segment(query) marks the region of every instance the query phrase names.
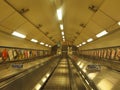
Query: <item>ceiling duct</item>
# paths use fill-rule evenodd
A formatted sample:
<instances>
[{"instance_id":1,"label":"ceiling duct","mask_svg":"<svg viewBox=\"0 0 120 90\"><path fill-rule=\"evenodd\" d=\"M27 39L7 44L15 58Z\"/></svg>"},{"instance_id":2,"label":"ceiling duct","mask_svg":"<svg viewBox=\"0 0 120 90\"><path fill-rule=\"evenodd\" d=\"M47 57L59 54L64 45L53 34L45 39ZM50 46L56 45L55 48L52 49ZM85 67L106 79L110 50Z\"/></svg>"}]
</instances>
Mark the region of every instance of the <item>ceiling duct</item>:
<instances>
[{"instance_id":1,"label":"ceiling duct","mask_svg":"<svg viewBox=\"0 0 120 90\"><path fill-rule=\"evenodd\" d=\"M87 8L90 10L94 12L96 12L98 9L99 8L94 5L91 5Z\"/></svg>"}]
</instances>

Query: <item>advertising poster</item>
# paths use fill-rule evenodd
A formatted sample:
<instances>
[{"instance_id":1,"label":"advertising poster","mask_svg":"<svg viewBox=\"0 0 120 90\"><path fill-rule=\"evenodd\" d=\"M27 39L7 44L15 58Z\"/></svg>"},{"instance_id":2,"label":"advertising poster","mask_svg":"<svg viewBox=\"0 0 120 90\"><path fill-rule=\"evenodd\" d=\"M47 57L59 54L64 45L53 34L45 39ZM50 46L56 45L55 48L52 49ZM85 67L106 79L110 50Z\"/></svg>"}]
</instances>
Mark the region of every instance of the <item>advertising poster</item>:
<instances>
[{"instance_id":1,"label":"advertising poster","mask_svg":"<svg viewBox=\"0 0 120 90\"><path fill-rule=\"evenodd\" d=\"M107 49L107 59L110 59L111 53L111 49Z\"/></svg>"},{"instance_id":2,"label":"advertising poster","mask_svg":"<svg viewBox=\"0 0 120 90\"><path fill-rule=\"evenodd\" d=\"M104 58L106 58L107 54L107 49L104 49Z\"/></svg>"},{"instance_id":3,"label":"advertising poster","mask_svg":"<svg viewBox=\"0 0 120 90\"><path fill-rule=\"evenodd\" d=\"M26 50L24 50L24 59L27 59L28 57L28 51Z\"/></svg>"},{"instance_id":4,"label":"advertising poster","mask_svg":"<svg viewBox=\"0 0 120 90\"><path fill-rule=\"evenodd\" d=\"M13 55L13 51L14 50L10 49L8 51L10 61L13 61L14 59Z\"/></svg>"},{"instance_id":5,"label":"advertising poster","mask_svg":"<svg viewBox=\"0 0 120 90\"><path fill-rule=\"evenodd\" d=\"M111 59L115 59L115 49L114 47L111 51Z\"/></svg>"},{"instance_id":6,"label":"advertising poster","mask_svg":"<svg viewBox=\"0 0 120 90\"><path fill-rule=\"evenodd\" d=\"M0 64L3 60L2 59L2 48L0 48Z\"/></svg>"},{"instance_id":7,"label":"advertising poster","mask_svg":"<svg viewBox=\"0 0 120 90\"><path fill-rule=\"evenodd\" d=\"M2 51L2 60L5 61L9 61L9 58L8 51L5 47Z\"/></svg>"},{"instance_id":8,"label":"advertising poster","mask_svg":"<svg viewBox=\"0 0 120 90\"><path fill-rule=\"evenodd\" d=\"M94 58L96 53L94 49L93 51L93 56Z\"/></svg>"},{"instance_id":9,"label":"advertising poster","mask_svg":"<svg viewBox=\"0 0 120 90\"><path fill-rule=\"evenodd\" d=\"M40 51L40 56L43 56L43 51Z\"/></svg>"},{"instance_id":10,"label":"advertising poster","mask_svg":"<svg viewBox=\"0 0 120 90\"><path fill-rule=\"evenodd\" d=\"M13 54L14 60L17 60L18 58L18 53L16 49L13 49Z\"/></svg>"},{"instance_id":11,"label":"advertising poster","mask_svg":"<svg viewBox=\"0 0 120 90\"><path fill-rule=\"evenodd\" d=\"M29 58L33 57L32 56L32 50L29 50Z\"/></svg>"},{"instance_id":12,"label":"advertising poster","mask_svg":"<svg viewBox=\"0 0 120 90\"><path fill-rule=\"evenodd\" d=\"M98 50L98 56L100 59L101 51L101 50Z\"/></svg>"},{"instance_id":13,"label":"advertising poster","mask_svg":"<svg viewBox=\"0 0 120 90\"><path fill-rule=\"evenodd\" d=\"M100 58L103 58L104 53L103 52L103 48L101 51Z\"/></svg>"},{"instance_id":14,"label":"advertising poster","mask_svg":"<svg viewBox=\"0 0 120 90\"><path fill-rule=\"evenodd\" d=\"M120 48L117 48L115 59L118 60L120 60Z\"/></svg>"}]
</instances>

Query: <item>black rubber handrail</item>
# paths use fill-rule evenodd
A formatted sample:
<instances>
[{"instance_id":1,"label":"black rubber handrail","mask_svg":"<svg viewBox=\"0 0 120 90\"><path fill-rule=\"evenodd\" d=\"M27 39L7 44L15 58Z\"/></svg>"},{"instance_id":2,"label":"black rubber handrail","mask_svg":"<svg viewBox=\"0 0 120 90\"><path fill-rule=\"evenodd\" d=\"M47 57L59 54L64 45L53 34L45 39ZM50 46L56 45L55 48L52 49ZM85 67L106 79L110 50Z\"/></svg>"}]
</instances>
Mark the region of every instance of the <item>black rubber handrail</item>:
<instances>
[{"instance_id":1,"label":"black rubber handrail","mask_svg":"<svg viewBox=\"0 0 120 90\"><path fill-rule=\"evenodd\" d=\"M19 72L12 75L8 76L4 78L2 78L0 79L0 83L9 79L16 76L29 70L30 69L32 69L36 67L36 66L32 66L34 67L31 67L22 71ZM51 58L47 61L39 64L37 66L40 66L47 63L51 62L52 59L53 61L53 58ZM54 56L54 59L57 58L60 56L56 56L55 58Z\"/></svg>"},{"instance_id":2,"label":"black rubber handrail","mask_svg":"<svg viewBox=\"0 0 120 90\"><path fill-rule=\"evenodd\" d=\"M82 75L85 77L83 78L82 76L82 78L84 81L85 83L87 87L88 85L89 90L93 89L94 90L98 90L98 89L93 81L88 78L88 77L79 67L71 57L68 57L72 60L71 61L77 70L79 72L81 72L81 74L79 73L79 75L83 74ZM86 80L87 80L89 84L89 86L85 81Z\"/></svg>"},{"instance_id":3,"label":"black rubber handrail","mask_svg":"<svg viewBox=\"0 0 120 90\"><path fill-rule=\"evenodd\" d=\"M43 84L40 89L40 90L44 90L44 88L48 81L55 71L58 66L60 61L61 61L61 58L60 58L57 64L51 71L50 75L47 79Z\"/></svg>"}]
</instances>

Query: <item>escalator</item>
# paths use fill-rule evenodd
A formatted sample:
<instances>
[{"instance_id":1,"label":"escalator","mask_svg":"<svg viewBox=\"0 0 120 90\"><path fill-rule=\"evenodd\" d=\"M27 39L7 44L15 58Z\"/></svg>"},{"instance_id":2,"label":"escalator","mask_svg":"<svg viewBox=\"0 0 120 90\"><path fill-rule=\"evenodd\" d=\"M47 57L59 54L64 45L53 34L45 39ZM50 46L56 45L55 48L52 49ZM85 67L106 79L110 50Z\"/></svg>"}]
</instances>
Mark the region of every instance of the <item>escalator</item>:
<instances>
[{"instance_id":1,"label":"escalator","mask_svg":"<svg viewBox=\"0 0 120 90\"><path fill-rule=\"evenodd\" d=\"M43 90L86 90L86 89L81 79L80 78L77 74L78 73L74 66L73 66L72 62L71 62L67 59L62 59L53 73L46 83L42 89Z\"/></svg>"},{"instance_id":2,"label":"escalator","mask_svg":"<svg viewBox=\"0 0 120 90\"><path fill-rule=\"evenodd\" d=\"M43 90L70 90L70 85L69 76L68 65L66 59L62 59L58 66L55 70L54 72L44 87Z\"/></svg>"},{"instance_id":3,"label":"escalator","mask_svg":"<svg viewBox=\"0 0 120 90\"><path fill-rule=\"evenodd\" d=\"M53 68L55 68L55 67L59 61L61 59L59 58L55 58L57 59L50 60L47 62L43 63L39 66L37 66L36 65L35 70L29 69L31 70L26 71L24 75L24 73L19 74L21 75L14 76L14 77L9 79L2 82L0 82L0 90L32 90L38 81L41 80L42 77L49 71Z\"/></svg>"},{"instance_id":4,"label":"escalator","mask_svg":"<svg viewBox=\"0 0 120 90\"><path fill-rule=\"evenodd\" d=\"M84 84L84 83L79 75L79 73L71 61L71 60L64 58L63 59L57 58L58 59L54 59L50 61L49 61L38 68L31 72L30 70L27 72L30 72L24 75L17 75L21 77L14 77L10 79L12 80L5 81L5 84L0 87L0 90L88 90ZM49 71L51 71L50 76L49 75L47 79L46 80L46 81L44 80L46 79L43 80L44 75L46 77L46 76ZM39 88L35 88L37 84L38 87L39 85ZM41 83L42 80L42 83L43 83L45 84L42 84ZM43 81L45 81L45 82L43 82Z\"/></svg>"}]
</instances>

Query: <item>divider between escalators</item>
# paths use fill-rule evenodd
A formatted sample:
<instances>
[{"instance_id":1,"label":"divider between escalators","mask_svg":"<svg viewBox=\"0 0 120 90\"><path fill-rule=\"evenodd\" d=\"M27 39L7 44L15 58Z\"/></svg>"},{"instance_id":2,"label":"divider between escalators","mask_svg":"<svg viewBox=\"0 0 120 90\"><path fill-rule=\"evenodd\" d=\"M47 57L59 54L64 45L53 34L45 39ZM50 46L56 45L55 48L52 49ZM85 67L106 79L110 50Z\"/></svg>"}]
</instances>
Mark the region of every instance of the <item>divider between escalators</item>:
<instances>
[{"instance_id":1,"label":"divider between escalators","mask_svg":"<svg viewBox=\"0 0 120 90\"><path fill-rule=\"evenodd\" d=\"M73 73L72 68L70 64L70 61L68 57L67 60L68 64L69 74L70 86L71 90L77 90L78 89L76 85Z\"/></svg>"},{"instance_id":2,"label":"divider between escalators","mask_svg":"<svg viewBox=\"0 0 120 90\"><path fill-rule=\"evenodd\" d=\"M52 69L48 71L42 78L36 85L32 90L43 90L46 84L50 78L51 77L58 66L61 60L61 57L60 57L57 64L56 64L54 68L50 68Z\"/></svg>"},{"instance_id":3,"label":"divider between escalators","mask_svg":"<svg viewBox=\"0 0 120 90\"><path fill-rule=\"evenodd\" d=\"M90 90L98 90L98 89L93 81L89 79L87 75L81 70L75 61L77 60L73 60L71 57L69 57L71 61L76 68L79 73L79 75L80 75L82 79L85 84L86 87Z\"/></svg>"},{"instance_id":4,"label":"divider between escalators","mask_svg":"<svg viewBox=\"0 0 120 90\"><path fill-rule=\"evenodd\" d=\"M17 76L17 79L21 77L21 74L23 76L37 69L37 68L41 68L39 67L43 66L48 63L52 61L50 60L53 60L57 58L59 58L59 56L57 56L53 58L50 58L47 60L39 63L35 63L37 64L32 66L32 67L20 70L22 69L20 68L16 68L16 67L14 68L18 70L16 70L17 72L8 76L5 75L5 77L1 78L0 79L0 87L4 84L1 84L3 82L9 83L5 81L9 81L11 78L11 80Z\"/></svg>"}]
</instances>

